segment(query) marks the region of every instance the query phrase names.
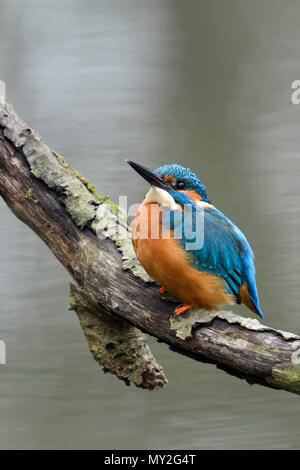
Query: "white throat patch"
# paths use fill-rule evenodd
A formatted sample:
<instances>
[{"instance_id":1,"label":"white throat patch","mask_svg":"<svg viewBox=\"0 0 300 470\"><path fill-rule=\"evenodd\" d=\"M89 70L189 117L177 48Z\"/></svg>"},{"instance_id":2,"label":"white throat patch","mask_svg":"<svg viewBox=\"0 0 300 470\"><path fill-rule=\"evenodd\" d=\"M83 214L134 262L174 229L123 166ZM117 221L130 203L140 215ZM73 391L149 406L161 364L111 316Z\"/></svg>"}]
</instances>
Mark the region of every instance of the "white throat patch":
<instances>
[{"instance_id":1,"label":"white throat patch","mask_svg":"<svg viewBox=\"0 0 300 470\"><path fill-rule=\"evenodd\" d=\"M166 191L160 188L154 187L156 186L151 186L151 187L146 196L143 202L146 203L144 204L153 202L158 203L163 206L168 208L171 210L176 210L180 209L180 207L175 201L173 197Z\"/></svg>"},{"instance_id":2,"label":"white throat patch","mask_svg":"<svg viewBox=\"0 0 300 470\"><path fill-rule=\"evenodd\" d=\"M213 205L201 200L200 200L196 202L196 205L201 208L205 209L206 208L215 209L215 207Z\"/></svg>"}]
</instances>

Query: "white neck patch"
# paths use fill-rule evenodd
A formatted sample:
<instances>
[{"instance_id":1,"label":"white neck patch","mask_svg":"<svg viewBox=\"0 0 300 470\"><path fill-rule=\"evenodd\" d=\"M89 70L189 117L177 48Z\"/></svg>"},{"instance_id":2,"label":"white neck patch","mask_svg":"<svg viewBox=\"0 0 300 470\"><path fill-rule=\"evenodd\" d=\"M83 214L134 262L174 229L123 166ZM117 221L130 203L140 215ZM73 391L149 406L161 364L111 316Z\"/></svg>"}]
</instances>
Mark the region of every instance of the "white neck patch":
<instances>
[{"instance_id":1,"label":"white neck patch","mask_svg":"<svg viewBox=\"0 0 300 470\"><path fill-rule=\"evenodd\" d=\"M160 188L153 186L152 185L146 196L143 202L146 204L147 203L158 203L163 206L168 208L171 210L176 210L180 209L180 207L175 201L173 197L166 191Z\"/></svg>"},{"instance_id":2,"label":"white neck patch","mask_svg":"<svg viewBox=\"0 0 300 470\"><path fill-rule=\"evenodd\" d=\"M196 205L201 208L206 208L215 209L215 205L214 207L213 205L201 200L200 200L196 202Z\"/></svg>"}]
</instances>

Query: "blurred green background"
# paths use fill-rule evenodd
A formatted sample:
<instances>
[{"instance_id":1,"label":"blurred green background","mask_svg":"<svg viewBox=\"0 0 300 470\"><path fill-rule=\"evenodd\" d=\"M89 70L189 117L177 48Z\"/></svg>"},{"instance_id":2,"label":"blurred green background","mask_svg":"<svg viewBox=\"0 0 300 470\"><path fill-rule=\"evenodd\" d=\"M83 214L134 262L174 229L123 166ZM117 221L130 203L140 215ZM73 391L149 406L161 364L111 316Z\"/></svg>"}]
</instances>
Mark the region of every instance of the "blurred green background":
<instances>
[{"instance_id":1,"label":"blurred green background","mask_svg":"<svg viewBox=\"0 0 300 470\"><path fill-rule=\"evenodd\" d=\"M141 200L146 190L145 183L125 165L124 159L129 158L153 168L173 161L193 169L205 183L211 200L245 232L256 254L257 280L266 323L274 327L300 333L300 265L300 187L300 107L291 103L291 83L300 77L300 5L298 1L260 0L108 0L2 0L0 20L0 79L6 82L8 99L23 119L38 130L48 144L91 180L102 194L109 194L117 202L119 194L128 196L131 203ZM164 367L170 382L165 390L151 393L125 386L114 377L103 374L91 357L75 314L67 310L69 276L39 239L10 213L0 200L0 319L0 339L6 340L8 365L0 367L0 448L186 449L221 448L297 449L300 443L299 396L249 385L218 370L214 366L200 364L169 351L167 347L149 339L154 352ZM236 311L249 315L249 311L237 306Z\"/></svg>"}]
</instances>

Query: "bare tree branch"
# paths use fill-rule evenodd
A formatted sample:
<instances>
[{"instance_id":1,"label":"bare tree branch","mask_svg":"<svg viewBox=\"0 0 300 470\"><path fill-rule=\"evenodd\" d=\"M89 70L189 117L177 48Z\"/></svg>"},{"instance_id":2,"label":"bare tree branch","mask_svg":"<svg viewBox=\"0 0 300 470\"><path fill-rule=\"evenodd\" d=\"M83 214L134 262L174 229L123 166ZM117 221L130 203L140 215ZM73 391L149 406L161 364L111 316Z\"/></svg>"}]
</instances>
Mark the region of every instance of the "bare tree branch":
<instances>
[{"instance_id":1,"label":"bare tree branch","mask_svg":"<svg viewBox=\"0 0 300 470\"><path fill-rule=\"evenodd\" d=\"M144 340L141 330L168 344L171 349L197 360L211 363L231 374L253 383L300 394L300 336L272 329L261 324L256 320L244 318L229 312L212 313L196 310L178 318L173 318L174 303L159 296L157 290L135 258L129 239L124 237L127 221L112 202L99 196L91 185L59 156L45 145L37 133L26 126L9 105L0 105L0 194L17 217L29 226L48 246L74 279L76 286L71 287L70 307L76 311L94 357L105 369L126 381L148 389L164 386L166 379ZM97 236L96 232L105 233L107 238Z\"/></svg>"}]
</instances>

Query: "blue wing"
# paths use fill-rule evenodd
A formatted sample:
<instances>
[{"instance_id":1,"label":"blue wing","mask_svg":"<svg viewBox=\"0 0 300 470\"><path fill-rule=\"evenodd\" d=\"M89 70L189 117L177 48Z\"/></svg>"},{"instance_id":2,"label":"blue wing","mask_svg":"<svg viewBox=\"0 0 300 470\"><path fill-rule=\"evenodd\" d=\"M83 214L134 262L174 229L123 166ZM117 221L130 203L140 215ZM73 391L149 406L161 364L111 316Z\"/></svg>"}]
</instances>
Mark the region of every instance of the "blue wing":
<instances>
[{"instance_id":1,"label":"blue wing","mask_svg":"<svg viewBox=\"0 0 300 470\"><path fill-rule=\"evenodd\" d=\"M248 294L253 303L258 314L263 318L263 313L260 307L255 278L254 254L244 234L221 212L214 208L201 209L192 204L185 206L184 216L184 224L181 217L179 211L170 213L172 228L176 231L180 225L181 231L180 244L191 256L193 266L200 271L206 272L217 275L223 278L227 292L239 298L239 293L242 285L246 282L248 290ZM194 243L199 246L194 248Z\"/></svg>"}]
</instances>

